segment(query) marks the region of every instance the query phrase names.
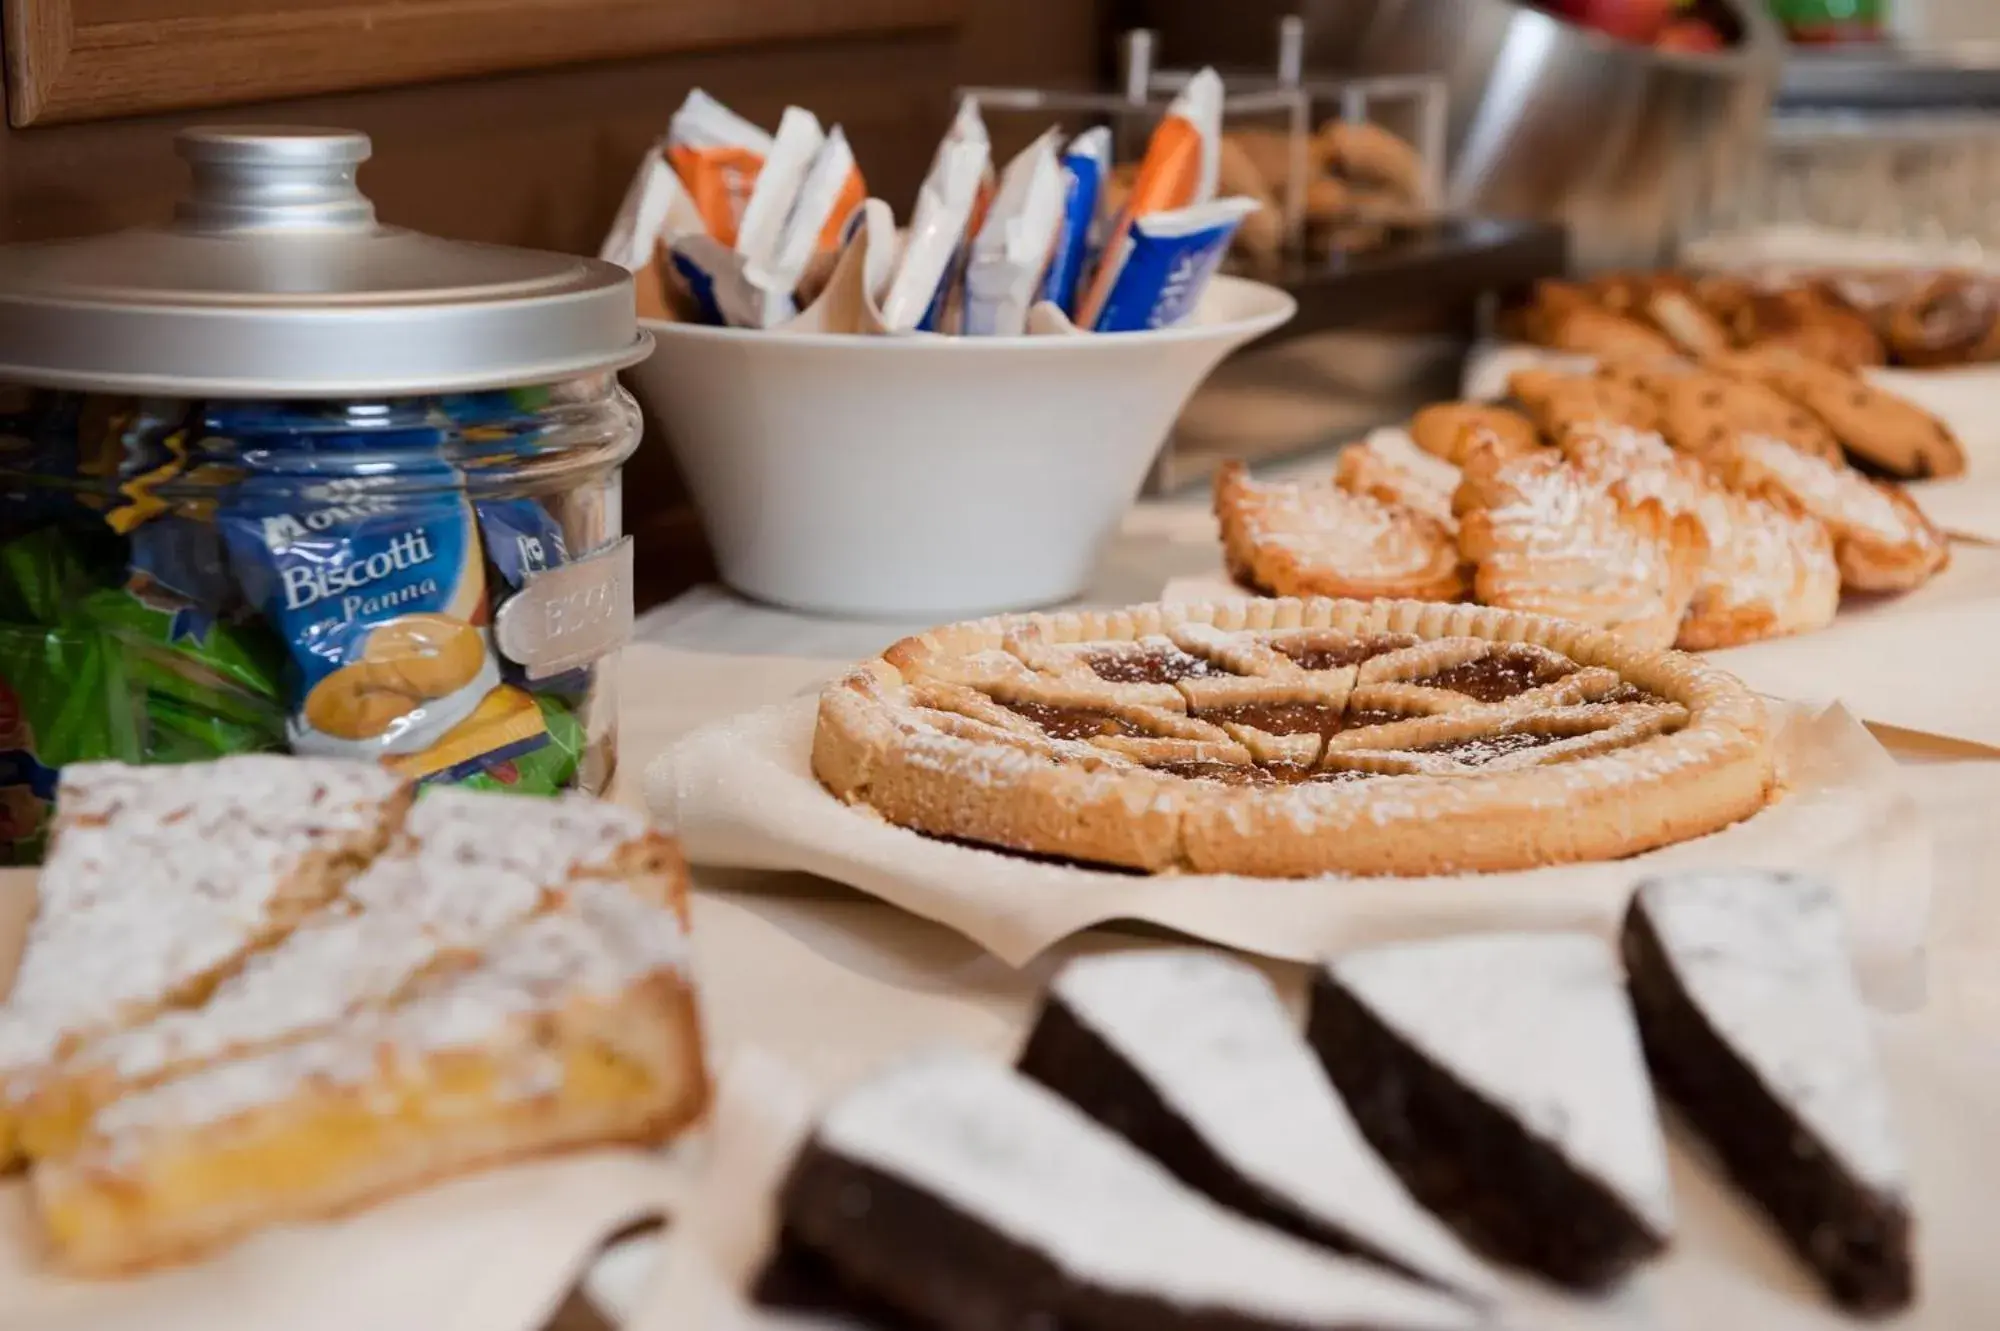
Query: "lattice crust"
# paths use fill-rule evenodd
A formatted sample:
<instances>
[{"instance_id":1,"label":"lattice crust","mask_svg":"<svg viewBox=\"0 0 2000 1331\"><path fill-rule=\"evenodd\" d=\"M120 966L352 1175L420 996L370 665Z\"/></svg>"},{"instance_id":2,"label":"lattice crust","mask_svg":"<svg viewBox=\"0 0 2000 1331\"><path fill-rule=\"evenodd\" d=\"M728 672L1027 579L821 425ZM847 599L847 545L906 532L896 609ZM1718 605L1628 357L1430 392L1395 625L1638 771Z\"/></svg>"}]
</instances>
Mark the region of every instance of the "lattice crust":
<instances>
[{"instance_id":1,"label":"lattice crust","mask_svg":"<svg viewBox=\"0 0 2000 1331\"><path fill-rule=\"evenodd\" d=\"M1753 813L1770 798L1774 766L1763 707L1738 681L1685 655L1641 652L1608 633L1514 611L1419 602L1285 599L989 619L909 637L823 694L812 760L817 777L837 796L920 832L1036 854L1153 871L1235 872L1271 876L1489 871L1624 855L1708 832Z\"/></svg>"}]
</instances>

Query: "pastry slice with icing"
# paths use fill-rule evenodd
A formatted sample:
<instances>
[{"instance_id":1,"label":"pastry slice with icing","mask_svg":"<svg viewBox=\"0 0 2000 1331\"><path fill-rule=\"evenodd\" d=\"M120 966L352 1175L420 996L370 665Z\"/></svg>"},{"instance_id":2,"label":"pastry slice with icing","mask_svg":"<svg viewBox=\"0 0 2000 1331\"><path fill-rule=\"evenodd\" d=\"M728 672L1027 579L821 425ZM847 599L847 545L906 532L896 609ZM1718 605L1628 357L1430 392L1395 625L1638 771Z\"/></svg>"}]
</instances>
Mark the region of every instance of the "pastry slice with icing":
<instances>
[{"instance_id":1,"label":"pastry slice with icing","mask_svg":"<svg viewBox=\"0 0 2000 1331\"><path fill-rule=\"evenodd\" d=\"M1837 902L1824 882L1757 871L1700 871L1647 881L1638 888L1624 923L1623 946L1646 1055L1661 1089L1712 1147L1741 1188L1766 1211L1839 1302L1856 1312L1883 1313L1909 1304L1915 1284L1907 1174L1865 1011L1855 986Z\"/></svg>"},{"instance_id":2,"label":"pastry slice with icing","mask_svg":"<svg viewBox=\"0 0 2000 1331\"><path fill-rule=\"evenodd\" d=\"M1368 496L1386 504L1405 506L1435 521L1455 535L1458 523L1450 505L1462 474L1457 466L1417 446L1410 436L1401 430L1385 429L1372 432L1365 441L1340 452L1335 482L1349 493Z\"/></svg>"},{"instance_id":3,"label":"pastry slice with icing","mask_svg":"<svg viewBox=\"0 0 2000 1331\"><path fill-rule=\"evenodd\" d=\"M1661 437L1636 431L1574 431L1563 440L1563 453L1588 476L1626 503L1657 502L1671 514L1686 516L1700 527L1704 547L1695 591L1675 644L1685 650L1710 650L1811 630L1833 622L1842 586L1832 540L1824 525L1777 496L1757 498L1728 491L1702 461L1669 448Z\"/></svg>"},{"instance_id":4,"label":"pastry slice with icing","mask_svg":"<svg viewBox=\"0 0 2000 1331\"><path fill-rule=\"evenodd\" d=\"M1337 958L1315 976L1308 1037L1365 1133L1421 1201L1486 1254L1576 1288L1601 1289L1667 1246L1673 1227L1672 1201L1656 1110L1616 958L1601 941L1581 934L1491 934L1377 948Z\"/></svg>"},{"instance_id":5,"label":"pastry slice with icing","mask_svg":"<svg viewBox=\"0 0 2000 1331\"><path fill-rule=\"evenodd\" d=\"M1184 1182L1246 1216L1462 1294L1489 1298L1496 1288L1491 1275L1444 1227L1418 1205L1366 1141L1267 978L1245 962L1197 950L1150 950L1079 959L1059 973L1019 1062L1022 1072L1054 1090L1158 1160Z\"/></svg>"},{"instance_id":6,"label":"pastry slice with icing","mask_svg":"<svg viewBox=\"0 0 2000 1331\"><path fill-rule=\"evenodd\" d=\"M1222 1331L1226 1328L1410 1331L1479 1326L1477 1311L1453 1297L1252 1222L1183 1186L1158 1164L1045 1088L974 1056L945 1052L906 1062L850 1091L831 1107L787 1176L779 1202L784 1229L862 1298L896 1309L919 1325L946 1331L1041 1325L1102 1331Z\"/></svg>"},{"instance_id":7,"label":"pastry slice with icing","mask_svg":"<svg viewBox=\"0 0 2000 1331\"><path fill-rule=\"evenodd\" d=\"M1844 588L1857 592L1909 591L1927 582L1949 563L1949 543L1903 490L1891 483L1873 481L1844 464L1805 455L1777 441L1753 436L1741 439L1719 463L1720 473L1732 489L1745 494L1773 499L1821 522L1830 531Z\"/></svg>"},{"instance_id":8,"label":"pastry slice with icing","mask_svg":"<svg viewBox=\"0 0 2000 1331\"><path fill-rule=\"evenodd\" d=\"M50 852L39 878L37 909L14 986L0 1017L0 1162L11 1157L19 1103L58 1060L94 1038L203 999L220 978L329 901L388 841L411 799L410 786L375 764L269 756L244 756L188 766L136 767L113 763L75 763L64 768Z\"/></svg>"},{"instance_id":9,"label":"pastry slice with icing","mask_svg":"<svg viewBox=\"0 0 2000 1331\"><path fill-rule=\"evenodd\" d=\"M21 1146L31 1156L60 1155L75 1143L96 1108L177 1075L321 1034L358 1014L383 1008L431 973L472 964L497 938L533 916L562 908L568 893L583 880L618 879L644 899L680 910L683 874L672 846L633 811L584 797L534 800L440 788L416 803L392 848L350 883L338 907L319 914L222 981L199 1007L176 1009L85 1045L36 1084L21 1111Z\"/></svg>"},{"instance_id":10,"label":"pastry slice with icing","mask_svg":"<svg viewBox=\"0 0 2000 1331\"><path fill-rule=\"evenodd\" d=\"M1475 449L1454 504L1461 515L1459 550L1474 567L1474 592L1481 603L1608 628L1641 648L1671 646L1698 584L1704 539L1696 523L1656 501L1625 495L1554 450L1532 456L1507 458Z\"/></svg>"},{"instance_id":11,"label":"pastry slice with icing","mask_svg":"<svg viewBox=\"0 0 2000 1331\"><path fill-rule=\"evenodd\" d=\"M1411 508L1346 491L1329 482L1263 483L1252 480L1240 463L1225 463L1215 481L1215 503L1227 566L1237 581L1265 595L1454 600L1465 592L1457 543L1439 522Z\"/></svg>"},{"instance_id":12,"label":"pastry slice with icing","mask_svg":"<svg viewBox=\"0 0 2000 1331\"><path fill-rule=\"evenodd\" d=\"M699 1114L707 1093L681 921L675 911L612 880L583 880L568 891L561 909L528 920L495 941L466 967L429 974L399 1004L352 1019L313 1038L174 1077L101 1108L72 1152L36 1163L31 1191L58 1258L68 1268L88 1274L130 1270L205 1249L272 1222L329 1215L465 1170L589 1143L658 1140Z\"/></svg>"}]
</instances>

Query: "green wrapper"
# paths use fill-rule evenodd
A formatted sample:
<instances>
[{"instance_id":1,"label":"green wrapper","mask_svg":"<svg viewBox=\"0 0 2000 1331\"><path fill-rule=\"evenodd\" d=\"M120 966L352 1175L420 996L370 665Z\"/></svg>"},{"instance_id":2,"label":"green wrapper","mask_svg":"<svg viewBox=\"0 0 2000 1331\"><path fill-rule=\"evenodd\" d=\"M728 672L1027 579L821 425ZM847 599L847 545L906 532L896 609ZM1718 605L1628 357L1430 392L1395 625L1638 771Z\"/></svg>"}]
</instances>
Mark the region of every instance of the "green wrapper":
<instances>
[{"instance_id":1,"label":"green wrapper","mask_svg":"<svg viewBox=\"0 0 2000 1331\"><path fill-rule=\"evenodd\" d=\"M547 730L547 741L533 749L463 777L458 783L470 789L543 796L556 794L572 785L583 753L586 733L582 724L568 706L554 697L542 696L536 699Z\"/></svg>"},{"instance_id":2,"label":"green wrapper","mask_svg":"<svg viewBox=\"0 0 2000 1331\"><path fill-rule=\"evenodd\" d=\"M0 862L18 865L40 861L60 767L70 762L105 759L138 762L145 756L133 687L118 643L106 633L85 629L46 629L34 626L0 625Z\"/></svg>"}]
</instances>

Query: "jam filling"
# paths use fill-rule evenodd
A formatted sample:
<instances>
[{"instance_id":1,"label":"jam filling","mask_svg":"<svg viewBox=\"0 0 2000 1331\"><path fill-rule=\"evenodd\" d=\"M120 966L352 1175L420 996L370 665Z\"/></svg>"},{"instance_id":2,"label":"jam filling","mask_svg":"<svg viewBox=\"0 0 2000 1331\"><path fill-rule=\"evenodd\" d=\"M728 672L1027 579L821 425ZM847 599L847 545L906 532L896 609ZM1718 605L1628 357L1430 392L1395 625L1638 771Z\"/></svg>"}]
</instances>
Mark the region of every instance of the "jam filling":
<instances>
[{"instance_id":1,"label":"jam filling","mask_svg":"<svg viewBox=\"0 0 2000 1331\"><path fill-rule=\"evenodd\" d=\"M1447 755L1468 766L1484 766L1510 754L1549 746L1572 737L1548 732L1523 730L1496 735L1490 735L1447 741L1418 748L1413 752Z\"/></svg>"},{"instance_id":2,"label":"jam filling","mask_svg":"<svg viewBox=\"0 0 2000 1331\"><path fill-rule=\"evenodd\" d=\"M1342 728L1348 730L1387 725L1411 719L1410 714L1377 707L1351 708L1343 718Z\"/></svg>"},{"instance_id":3,"label":"jam filling","mask_svg":"<svg viewBox=\"0 0 2000 1331\"><path fill-rule=\"evenodd\" d=\"M1414 645L1418 639L1407 635L1377 635L1369 637L1353 639L1331 647L1293 643L1279 640L1272 643L1273 648L1290 659L1303 670L1316 671L1344 668L1361 664L1376 657Z\"/></svg>"},{"instance_id":4,"label":"jam filling","mask_svg":"<svg viewBox=\"0 0 2000 1331\"><path fill-rule=\"evenodd\" d=\"M1380 774L1360 771L1317 771L1296 765L1274 764L1268 767L1217 762L1194 761L1161 765L1151 770L1191 780L1206 780L1233 786L1255 786L1344 783L1372 779Z\"/></svg>"},{"instance_id":5,"label":"jam filling","mask_svg":"<svg viewBox=\"0 0 2000 1331\"><path fill-rule=\"evenodd\" d=\"M1497 651L1411 681L1415 685L1448 690L1487 703L1504 701L1561 679L1572 672L1573 668L1529 653Z\"/></svg>"},{"instance_id":6,"label":"jam filling","mask_svg":"<svg viewBox=\"0 0 2000 1331\"><path fill-rule=\"evenodd\" d=\"M1115 684L1172 684L1188 678L1227 674L1210 662L1171 646L1143 647L1104 650L1086 655L1085 662L1100 679Z\"/></svg>"},{"instance_id":7,"label":"jam filling","mask_svg":"<svg viewBox=\"0 0 2000 1331\"><path fill-rule=\"evenodd\" d=\"M1061 740L1086 740L1094 737L1120 735L1137 735L1145 733L1119 717L1086 709L1054 706L1028 701L1016 701L1003 704L1010 710L1032 721L1050 737Z\"/></svg>"},{"instance_id":8,"label":"jam filling","mask_svg":"<svg viewBox=\"0 0 2000 1331\"><path fill-rule=\"evenodd\" d=\"M1629 682L1624 682L1612 691L1597 700L1600 704L1644 704L1657 705L1664 704L1666 700L1645 690Z\"/></svg>"},{"instance_id":9,"label":"jam filling","mask_svg":"<svg viewBox=\"0 0 2000 1331\"><path fill-rule=\"evenodd\" d=\"M1335 769L1313 773L1306 781L1310 784L1330 784L1349 783L1376 779L1384 774L1354 769Z\"/></svg>"},{"instance_id":10,"label":"jam filling","mask_svg":"<svg viewBox=\"0 0 2000 1331\"><path fill-rule=\"evenodd\" d=\"M1250 703L1204 710L1196 713L1201 720L1217 724L1236 723L1273 735L1317 734L1325 737L1337 733L1344 727L1339 709L1323 704L1306 702L1302 703Z\"/></svg>"},{"instance_id":11,"label":"jam filling","mask_svg":"<svg viewBox=\"0 0 2000 1331\"><path fill-rule=\"evenodd\" d=\"M1214 781L1222 784L1243 786L1276 784L1279 779L1271 770L1259 766L1208 761L1189 761L1161 765L1153 770L1185 779Z\"/></svg>"}]
</instances>

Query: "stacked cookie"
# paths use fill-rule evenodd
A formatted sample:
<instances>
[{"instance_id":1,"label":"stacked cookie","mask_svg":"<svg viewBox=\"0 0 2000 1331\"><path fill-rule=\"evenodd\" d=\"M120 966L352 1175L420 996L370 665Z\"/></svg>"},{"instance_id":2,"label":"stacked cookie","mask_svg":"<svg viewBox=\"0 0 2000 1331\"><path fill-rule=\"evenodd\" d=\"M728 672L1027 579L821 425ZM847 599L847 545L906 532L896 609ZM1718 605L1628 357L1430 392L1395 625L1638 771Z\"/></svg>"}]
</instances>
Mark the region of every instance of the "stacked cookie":
<instances>
[{"instance_id":1,"label":"stacked cookie","mask_svg":"<svg viewBox=\"0 0 2000 1331\"><path fill-rule=\"evenodd\" d=\"M1964 469L1963 451L1945 426L1915 406L1795 351L1725 352L1703 364L1673 356L1605 357L1594 374L1530 370L1512 376L1508 404L1444 403L1420 411L1406 433L1382 432L1344 453L1335 477L1323 482L1259 484L1234 464L1219 473L1215 495L1226 561L1235 580L1263 594L1463 599L1610 628L1644 646L1705 650L1806 631L1831 622L1842 592L1902 592L1920 586L1947 565L1947 541L1894 481L1869 477L1848 460L1898 476L1950 475Z\"/></svg>"},{"instance_id":2,"label":"stacked cookie","mask_svg":"<svg viewBox=\"0 0 2000 1331\"><path fill-rule=\"evenodd\" d=\"M1714 355L1733 350L1786 350L1847 370L1891 364L1923 369L2000 362L2000 280L1989 274L1903 270L1829 270L1751 275L1700 275L1672 272L1611 274L1585 283L1546 281L1504 315L1502 328L1513 337L1555 349L1594 356Z\"/></svg>"},{"instance_id":3,"label":"stacked cookie","mask_svg":"<svg viewBox=\"0 0 2000 1331\"><path fill-rule=\"evenodd\" d=\"M1277 257L1285 239L1282 209L1295 184L1303 208L1306 245L1311 252L1356 252L1384 243L1396 229L1423 225L1435 212L1422 159L1409 142L1370 122L1333 119L1302 140L1275 128L1241 128L1222 135L1218 166L1221 193L1257 200L1262 207L1243 222L1234 239L1234 250L1256 262L1270 262Z\"/></svg>"},{"instance_id":4,"label":"stacked cookie","mask_svg":"<svg viewBox=\"0 0 2000 1331\"><path fill-rule=\"evenodd\" d=\"M1314 973L1305 1032L1258 969L1215 952L1134 950L1078 960L1057 975L1014 1072L968 1053L940 1052L896 1066L837 1099L798 1154L779 1195L780 1232L752 1293L765 1306L834 1316L844 1325L965 1331L980 1327L1436 1329L1521 1324L1489 1262L1521 1268L1578 1293L1601 1293L1673 1245L1677 1217L1653 1083L1845 1308L1876 1313L1908 1306L1916 1285L1907 1176L1831 890L1781 873L1696 873L1642 883L1623 927L1622 952L1581 933L1489 934L1371 948L1332 959Z\"/></svg>"}]
</instances>

